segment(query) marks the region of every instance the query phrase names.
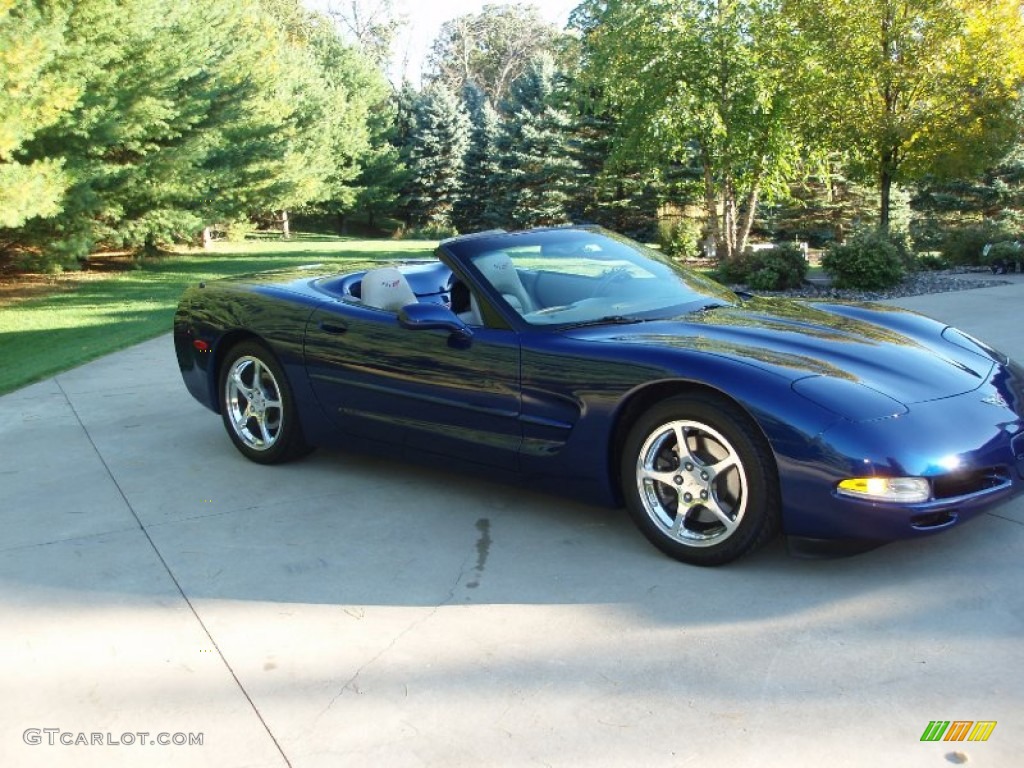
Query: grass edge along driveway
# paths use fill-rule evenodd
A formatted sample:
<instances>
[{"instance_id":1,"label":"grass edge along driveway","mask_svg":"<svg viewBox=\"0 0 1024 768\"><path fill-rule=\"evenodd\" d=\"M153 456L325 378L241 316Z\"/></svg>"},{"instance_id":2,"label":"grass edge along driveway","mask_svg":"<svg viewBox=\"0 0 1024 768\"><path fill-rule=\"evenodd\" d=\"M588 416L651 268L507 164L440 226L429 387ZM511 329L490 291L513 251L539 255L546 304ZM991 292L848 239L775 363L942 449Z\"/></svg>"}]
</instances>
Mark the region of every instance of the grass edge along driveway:
<instances>
[{"instance_id":1,"label":"grass edge along driveway","mask_svg":"<svg viewBox=\"0 0 1024 768\"><path fill-rule=\"evenodd\" d=\"M0 304L0 394L4 394L91 360L171 331L174 312L181 293L188 284L229 276L322 262L328 270L343 269L344 262L377 259L429 257L437 243L433 241L361 240L339 237L298 235L286 242L280 239L253 239L238 243L217 243L210 250L168 255L136 262L134 268L118 272L94 273L73 276L62 288L42 296Z\"/></svg>"}]
</instances>

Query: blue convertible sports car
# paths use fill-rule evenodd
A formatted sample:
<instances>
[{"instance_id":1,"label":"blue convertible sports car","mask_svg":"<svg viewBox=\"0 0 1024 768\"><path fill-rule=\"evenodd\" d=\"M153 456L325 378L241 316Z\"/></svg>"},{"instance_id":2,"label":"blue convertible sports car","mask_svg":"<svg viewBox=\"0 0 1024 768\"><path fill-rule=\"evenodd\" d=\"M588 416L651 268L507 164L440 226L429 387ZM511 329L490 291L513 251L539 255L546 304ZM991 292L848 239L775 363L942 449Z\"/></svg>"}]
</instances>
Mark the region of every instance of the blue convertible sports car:
<instances>
[{"instance_id":1,"label":"blue convertible sports car","mask_svg":"<svg viewBox=\"0 0 1024 768\"><path fill-rule=\"evenodd\" d=\"M441 242L435 260L367 265L344 274L321 274L309 268L202 284L185 292L175 318L174 343L184 382L197 400L220 415L233 444L252 461L274 464L302 455L312 446L359 446L507 475L600 504L626 505L634 522L654 545L678 560L701 565L723 564L753 550L781 531L799 544L837 542L856 549L951 528L1019 492L1024 482L1024 369L970 336L923 316L889 307L847 303L809 303L737 295L637 243L598 228L568 227L470 235Z\"/></svg>"}]
</instances>

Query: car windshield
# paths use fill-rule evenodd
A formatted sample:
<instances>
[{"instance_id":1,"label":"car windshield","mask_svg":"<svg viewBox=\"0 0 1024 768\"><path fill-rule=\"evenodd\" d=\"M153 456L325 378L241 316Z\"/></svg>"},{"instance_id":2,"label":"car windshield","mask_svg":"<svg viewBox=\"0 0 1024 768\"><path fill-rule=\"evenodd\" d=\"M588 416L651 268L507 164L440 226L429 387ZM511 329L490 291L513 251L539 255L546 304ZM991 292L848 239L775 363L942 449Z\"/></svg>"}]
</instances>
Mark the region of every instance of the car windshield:
<instances>
[{"instance_id":1,"label":"car windshield","mask_svg":"<svg viewBox=\"0 0 1024 768\"><path fill-rule=\"evenodd\" d=\"M470 263L520 317L532 326L638 322L666 318L738 301L734 293L688 269L659 252L606 230L566 228L480 236L448 242L444 245L464 263Z\"/></svg>"}]
</instances>

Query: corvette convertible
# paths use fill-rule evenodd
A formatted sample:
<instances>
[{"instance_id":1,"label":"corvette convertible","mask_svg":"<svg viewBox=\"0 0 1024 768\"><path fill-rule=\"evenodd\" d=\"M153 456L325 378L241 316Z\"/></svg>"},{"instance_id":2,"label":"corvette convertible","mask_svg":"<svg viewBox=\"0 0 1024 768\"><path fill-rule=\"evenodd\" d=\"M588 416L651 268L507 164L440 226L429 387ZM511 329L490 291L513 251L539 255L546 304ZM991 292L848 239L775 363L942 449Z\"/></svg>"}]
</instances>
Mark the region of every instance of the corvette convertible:
<instances>
[{"instance_id":1,"label":"corvette convertible","mask_svg":"<svg viewBox=\"0 0 1024 768\"><path fill-rule=\"evenodd\" d=\"M198 284L184 292L174 320L174 345L185 386L200 403L220 415L233 445L250 460L270 464L297 458L315 446L354 447L488 473L600 504L626 507L634 523L655 546L676 559L698 565L720 565L748 553L782 532L801 551L854 551L952 528L1020 492L1024 484L1024 369L977 339L925 316L885 306L856 303L801 302L734 293L644 246L597 227L566 227L465 235L441 242L433 259L356 265L341 275L311 267Z\"/></svg>"}]
</instances>

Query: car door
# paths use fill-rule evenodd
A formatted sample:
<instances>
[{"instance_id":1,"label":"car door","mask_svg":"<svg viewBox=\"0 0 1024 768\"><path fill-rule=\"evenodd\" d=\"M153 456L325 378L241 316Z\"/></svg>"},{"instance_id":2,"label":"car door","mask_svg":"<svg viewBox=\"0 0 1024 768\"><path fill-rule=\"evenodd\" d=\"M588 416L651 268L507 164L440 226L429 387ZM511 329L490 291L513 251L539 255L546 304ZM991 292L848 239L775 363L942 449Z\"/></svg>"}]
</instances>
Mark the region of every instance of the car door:
<instances>
[{"instance_id":1,"label":"car door","mask_svg":"<svg viewBox=\"0 0 1024 768\"><path fill-rule=\"evenodd\" d=\"M440 454L507 469L515 469L521 440L520 355L518 336L514 330L477 327L471 339L464 339L442 330L412 330L400 327L395 313L341 301L320 307L311 317L305 334L305 359L311 385L319 401L341 431L400 444L409 452Z\"/></svg>"}]
</instances>

